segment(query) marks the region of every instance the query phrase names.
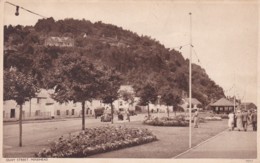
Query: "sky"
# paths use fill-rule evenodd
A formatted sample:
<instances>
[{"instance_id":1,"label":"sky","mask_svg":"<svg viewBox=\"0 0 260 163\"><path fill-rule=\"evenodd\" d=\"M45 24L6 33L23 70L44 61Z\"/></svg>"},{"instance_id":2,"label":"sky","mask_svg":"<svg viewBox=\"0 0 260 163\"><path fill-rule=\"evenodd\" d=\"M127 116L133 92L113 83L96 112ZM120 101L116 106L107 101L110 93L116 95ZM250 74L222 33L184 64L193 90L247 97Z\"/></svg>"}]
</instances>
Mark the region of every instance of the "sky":
<instances>
[{"instance_id":1,"label":"sky","mask_svg":"<svg viewBox=\"0 0 260 163\"><path fill-rule=\"evenodd\" d=\"M188 44L191 37L194 48L192 56L192 62L199 65L204 68L211 79L224 89L226 95L231 96L235 96L245 102L253 102L257 105L257 76L258 40L258 6L256 1L222 1L218 0L206 1L175 1L143 0L139 1L135 0L112 1L98 0L87 0L83 1L77 0L72 1L58 0L8 0L8 2L18 5L42 15L46 17L52 17L56 20L69 18L90 20L92 22L102 21L104 23L113 24L127 30L130 30L140 35L146 35L157 40L167 48L174 48L182 53L185 58L189 58L190 54L188 45L179 50L179 46ZM4 6L4 25L34 25L40 17L32 14L20 9L20 15L15 17L15 7L5 3ZM192 37L189 36L192 28ZM191 17L189 16L189 12L193 13ZM192 23L190 24L190 18Z\"/></svg>"}]
</instances>

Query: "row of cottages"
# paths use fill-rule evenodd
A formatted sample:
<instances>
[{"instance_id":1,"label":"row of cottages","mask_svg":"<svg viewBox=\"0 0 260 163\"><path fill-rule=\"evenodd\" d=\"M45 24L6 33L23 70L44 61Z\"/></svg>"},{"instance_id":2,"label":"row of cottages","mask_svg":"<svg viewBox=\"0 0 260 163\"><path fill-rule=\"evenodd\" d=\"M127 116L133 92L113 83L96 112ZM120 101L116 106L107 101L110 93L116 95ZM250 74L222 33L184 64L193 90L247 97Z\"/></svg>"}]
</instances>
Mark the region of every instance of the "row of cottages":
<instances>
[{"instance_id":1,"label":"row of cottages","mask_svg":"<svg viewBox=\"0 0 260 163\"><path fill-rule=\"evenodd\" d=\"M51 46L66 47L73 47L74 45L74 39L69 37L49 37L45 39L44 45L47 46Z\"/></svg>"},{"instance_id":2,"label":"row of cottages","mask_svg":"<svg viewBox=\"0 0 260 163\"><path fill-rule=\"evenodd\" d=\"M23 111L22 115L24 119L39 119L69 117L82 117L82 107L81 103L77 102L75 103L71 102L63 103L59 103L52 99L49 95L54 92L42 89L38 94L36 98L32 98L30 101L26 101L23 106ZM143 112L147 112L148 106L142 106L138 107L139 99L138 97L134 97L134 101L133 104L129 104L129 102L125 101L121 98L113 102L113 106L115 110L115 112L119 111L134 110ZM4 101L3 110L3 116L4 120L15 120L19 119L19 107L14 100ZM94 109L98 108L103 107L108 111L111 109L109 104L105 104L100 100L93 100L91 101L86 101L85 104L86 111L85 112L86 116L94 116ZM167 106L160 103L159 99L156 104L149 104L150 112L167 112ZM134 93L133 87L129 85L122 85L119 91L124 90ZM183 100L183 104L179 107L183 107L186 112L188 109L188 104L189 102L187 98ZM193 109L198 108L198 104L202 104L195 99L192 99ZM169 106L169 111L173 111L172 106Z\"/></svg>"},{"instance_id":3,"label":"row of cottages","mask_svg":"<svg viewBox=\"0 0 260 163\"><path fill-rule=\"evenodd\" d=\"M50 98L50 92L46 90L41 90L39 94L38 94L36 98L32 98L30 101L26 101L23 105L23 111L22 115L24 119L40 119L66 117L80 117L81 115L81 107L82 109L81 103L75 103L71 102L65 103L59 103ZM9 101L4 101L3 109L3 116L4 120L15 120L19 118L19 114L20 112L19 107L16 103L16 102L12 100L7 100ZM99 100L93 100L90 102L86 102L85 106L86 110L86 115L92 116L94 113L93 109L99 107L104 107L104 104Z\"/></svg>"},{"instance_id":4,"label":"row of cottages","mask_svg":"<svg viewBox=\"0 0 260 163\"><path fill-rule=\"evenodd\" d=\"M24 119L44 119L49 118L72 117L82 117L82 107L81 103L77 102L75 103L71 102L63 103L59 103L54 100L49 95L54 92L42 89L38 94L36 98L32 98L30 101L26 101L23 105L23 111L22 115ZM18 120L20 112L19 107L14 100L4 101L3 108L3 116L4 120ZM86 116L94 116L94 109L98 108L103 107L107 110L111 108L109 104L105 104L100 100L93 100L91 101L86 101L85 104L86 111L85 112ZM116 111L126 111L127 109L134 110L139 100L136 96L134 99L134 103L131 105L127 102L120 98L118 100L114 101L113 106ZM121 86L120 89L131 91L133 91L132 87L128 86Z\"/></svg>"}]
</instances>

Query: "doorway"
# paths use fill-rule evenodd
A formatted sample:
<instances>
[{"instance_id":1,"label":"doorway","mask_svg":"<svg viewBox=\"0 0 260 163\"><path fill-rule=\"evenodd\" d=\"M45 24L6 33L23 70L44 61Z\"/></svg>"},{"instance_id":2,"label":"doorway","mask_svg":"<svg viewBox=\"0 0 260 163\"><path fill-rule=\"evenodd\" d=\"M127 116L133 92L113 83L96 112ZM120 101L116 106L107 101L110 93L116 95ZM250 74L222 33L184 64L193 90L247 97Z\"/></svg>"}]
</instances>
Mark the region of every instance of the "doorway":
<instances>
[{"instance_id":1,"label":"doorway","mask_svg":"<svg viewBox=\"0 0 260 163\"><path fill-rule=\"evenodd\" d=\"M10 119L11 118L15 118L15 109L11 109Z\"/></svg>"}]
</instances>

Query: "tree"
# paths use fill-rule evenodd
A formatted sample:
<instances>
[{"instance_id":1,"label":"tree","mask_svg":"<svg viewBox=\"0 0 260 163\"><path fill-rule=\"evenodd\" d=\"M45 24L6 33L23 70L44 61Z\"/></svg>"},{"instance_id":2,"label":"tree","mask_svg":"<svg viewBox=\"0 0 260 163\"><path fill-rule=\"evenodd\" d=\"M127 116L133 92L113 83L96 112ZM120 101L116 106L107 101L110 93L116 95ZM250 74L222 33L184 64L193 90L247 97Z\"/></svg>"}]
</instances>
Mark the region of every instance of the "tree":
<instances>
[{"instance_id":1,"label":"tree","mask_svg":"<svg viewBox=\"0 0 260 163\"><path fill-rule=\"evenodd\" d=\"M173 111L175 111L175 116L176 114L176 112L178 108L178 104L181 102L181 98L179 94L177 93L178 91L172 89L171 87L168 86L164 87L163 87L161 91L162 93L162 97L161 95L162 102L164 102L167 106L167 113L169 118L169 110L168 106L173 106Z\"/></svg>"},{"instance_id":2,"label":"tree","mask_svg":"<svg viewBox=\"0 0 260 163\"><path fill-rule=\"evenodd\" d=\"M172 102L173 109L175 113L175 117L176 115L176 111L178 110L179 106L179 105L181 102L181 96L180 96L177 94L173 94L173 104Z\"/></svg>"},{"instance_id":3,"label":"tree","mask_svg":"<svg viewBox=\"0 0 260 163\"><path fill-rule=\"evenodd\" d=\"M101 91L105 87L102 87L103 82L101 78L105 74L100 70L98 69L83 56L77 53L71 54L64 54L57 59L56 67L55 67L51 83L55 83L53 98L61 103L71 101L76 102L80 102L82 106L82 130L85 130L85 101L89 101L99 96Z\"/></svg>"},{"instance_id":4,"label":"tree","mask_svg":"<svg viewBox=\"0 0 260 163\"><path fill-rule=\"evenodd\" d=\"M5 70L4 73L4 100L14 100L18 104L20 108L19 121L19 145L21 148L22 144L22 107L26 100L30 99L33 97L35 97L37 92L39 91L34 79L29 75L26 75L14 69L12 70Z\"/></svg>"},{"instance_id":5,"label":"tree","mask_svg":"<svg viewBox=\"0 0 260 163\"><path fill-rule=\"evenodd\" d=\"M140 91L140 104L143 105L148 105L148 118L150 118L149 103L155 103L157 99L157 92L154 86L149 83L147 84L145 84L143 88Z\"/></svg>"},{"instance_id":6,"label":"tree","mask_svg":"<svg viewBox=\"0 0 260 163\"><path fill-rule=\"evenodd\" d=\"M128 102L130 108L130 105L132 107L134 103L134 99L135 95L134 92L132 92L125 90L120 90L119 93L120 99L121 97L124 101Z\"/></svg>"},{"instance_id":7,"label":"tree","mask_svg":"<svg viewBox=\"0 0 260 163\"><path fill-rule=\"evenodd\" d=\"M161 97L162 103L163 101L166 105L167 107L167 114L169 118L169 108L168 107L171 105L173 105L174 95L173 96L172 92L167 91L169 92L164 92L162 96Z\"/></svg>"},{"instance_id":8,"label":"tree","mask_svg":"<svg viewBox=\"0 0 260 163\"><path fill-rule=\"evenodd\" d=\"M121 79L119 74L113 69L109 69L105 68L105 70L104 68L105 74L102 80L103 80L103 88L104 88L101 93L101 97L103 101L103 103L110 104L111 108L111 114L112 116L111 123L113 123L114 114L114 110L113 103L116 99L118 99L119 94L119 90L121 83Z\"/></svg>"}]
</instances>

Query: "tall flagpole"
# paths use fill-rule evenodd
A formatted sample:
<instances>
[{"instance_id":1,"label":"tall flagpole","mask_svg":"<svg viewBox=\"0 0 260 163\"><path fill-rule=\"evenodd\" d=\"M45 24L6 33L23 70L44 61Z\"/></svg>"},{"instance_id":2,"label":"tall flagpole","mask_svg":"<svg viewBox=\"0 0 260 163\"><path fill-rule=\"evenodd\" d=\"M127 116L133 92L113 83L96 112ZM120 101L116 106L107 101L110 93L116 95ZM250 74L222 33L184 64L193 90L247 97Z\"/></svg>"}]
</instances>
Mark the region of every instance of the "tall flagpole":
<instances>
[{"instance_id":1,"label":"tall flagpole","mask_svg":"<svg viewBox=\"0 0 260 163\"><path fill-rule=\"evenodd\" d=\"M192 14L191 12L189 13L190 17L190 52L189 67L189 118L190 116L189 121L189 148L191 148L191 139L192 141L191 137L192 133L191 135L191 103L192 85L191 83L192 79L191 81L192 73L191 65L192 59Z\"/></svg>"}]
</instances>

